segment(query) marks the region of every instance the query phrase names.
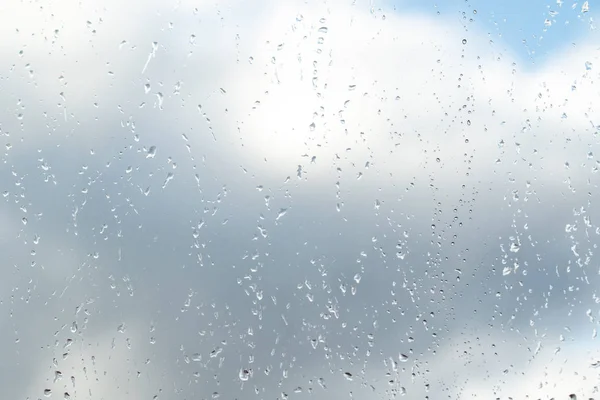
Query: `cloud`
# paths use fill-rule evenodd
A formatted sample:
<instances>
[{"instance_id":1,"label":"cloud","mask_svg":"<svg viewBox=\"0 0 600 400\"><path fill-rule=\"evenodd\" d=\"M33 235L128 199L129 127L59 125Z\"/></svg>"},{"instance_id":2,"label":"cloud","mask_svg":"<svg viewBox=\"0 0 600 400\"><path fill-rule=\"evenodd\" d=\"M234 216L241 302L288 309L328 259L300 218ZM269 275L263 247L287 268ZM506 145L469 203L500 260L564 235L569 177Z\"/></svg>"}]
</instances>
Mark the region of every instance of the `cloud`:
<instances>
[{"instance_id":1,"label":"cloud","mask_svg":"<svg viewBox=\"0 0 600 400\"><path fill-rule=\"evenodd\" d=\"M133 322L131 326L119 325L119 333L116 329L83 335L78 329L87 327L70 326L56 333L57 339L52 352L53 357L43 364L31 379L31 386L27 388L25 394L30 397L41 397L44 393L54 397L75 398L95 397L102 398L109 398L125 392L135 396L148 397L159 394L162 390L150 376L154 373L159 374L164 373L159 364L153 365L153 357L148 358L148 342Z\"/></svg>"},{"instance_id":2,"label":"cloud","mask_svg":"<svg viewBox=\"0 0 600 400\"><path fill-rule=\"evenodd\" d=\"M10 132L11 149L6 151L1 179L10 189L1 214L8 223L1 244L15 265L29 265L31 246L18 247L35 233L43 239L39 257L47 269L30 273L41 280L24 286L34 294L14 312L28 356L21 364L21 375L42 364L32 381L15 383L14 393L40 394L48 377L49 354L36 350L51 343L55 325L68 335L72 309L92 299L89 329L77 343L84 347L59 368L81 372L78 363L92 370L91 355L108 375L76 389L109 398L124 393L151 396L168 387L190 395L293 392L298 387L313 388L317 396L366 390L365 397L404 387L408 396L440 393L487 396L493 391L559 396L562 389L590 393L594 379L587 369L593 356L589 317L597 274L593 266L595 215L588 193L594 194L595 95L594 48L583 41L550 64L531 69L514 54L489 41L482 26L465 28L451 18L411 13L370 13L366 7L339 2L315 5L288 2L256 7L204 3L198 11L187 1L166 9L159 3L131 3L129 12L118 12L119 2L108 2L99 10L63 6L57 10L20 8L30 18L28 24L5 24L6 34L18 39L5 46L3 58L19 62L6 84L12 97L4 132ZM129 325L132 344L142 343L140 353L108 349L116 328L122 321ZM389 384L383 362L403 351L409 356L396 387ZM558 354L572 354L565 364L551 352L566 324L576 333ZM145 360L153 356L160 362L143 383L133 376ZM24 206L36 217L25 227L19 226ZM156 324L156 344L147 346L150 321ZM246 384L239 381L240 368L252 368L253 374ZM539 341L544 346L538 357L530 356ZM148 157L149 147L156 146L156 156ZM19 112L18 97L28 106Z\"/></svg>"}]
</instances>

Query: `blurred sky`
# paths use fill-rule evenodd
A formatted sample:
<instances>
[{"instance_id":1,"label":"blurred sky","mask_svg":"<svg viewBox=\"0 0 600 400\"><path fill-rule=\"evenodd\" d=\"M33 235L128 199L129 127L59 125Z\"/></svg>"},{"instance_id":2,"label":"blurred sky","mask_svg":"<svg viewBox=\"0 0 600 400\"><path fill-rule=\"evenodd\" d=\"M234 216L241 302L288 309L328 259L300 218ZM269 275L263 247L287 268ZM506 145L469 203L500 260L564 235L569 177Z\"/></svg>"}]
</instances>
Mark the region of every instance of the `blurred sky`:
<instances>
[{"instance_id":1,"label":"blurred sky","mask_svg":"<svg viewBox=\"0 0 600 400\"><path fill-rule=\"evenodd\" d=\"M593 17L594 13L594 2L587 2L587 9L582 1L557 1L535 0L523 2L519 1L492 2L474 0L476 1L420 2L392 2L388 4L395 10L403 13L408 10L431 14L438 12L442 15L452 16L456 19L458 24L465 24L463 16L468 19L476 19L479 26L489 33L491 39L502 44L525 60L542 65L550 59L556 56L556 49L575 44L579 38L595 28ZM587 13L581 10L588 9Z\"/></svg>"},{"instance_id":2,"label":"blurred sky","mask_svg":"<svg viewBox=\"0 0 600 400\"><path fill-rule=\"evenodd\" d=\"M332 398L566 398L570 393L593 398L599 381L596 331L600 314L597 211L598 55L594 4L537 2L387 2L211 2L183 1L23 2L11 0L0 5L1 108L0 231L3 277L0 281L0 321L1 381L7 398L273 399Z\"/></svg>"}]
</instances>

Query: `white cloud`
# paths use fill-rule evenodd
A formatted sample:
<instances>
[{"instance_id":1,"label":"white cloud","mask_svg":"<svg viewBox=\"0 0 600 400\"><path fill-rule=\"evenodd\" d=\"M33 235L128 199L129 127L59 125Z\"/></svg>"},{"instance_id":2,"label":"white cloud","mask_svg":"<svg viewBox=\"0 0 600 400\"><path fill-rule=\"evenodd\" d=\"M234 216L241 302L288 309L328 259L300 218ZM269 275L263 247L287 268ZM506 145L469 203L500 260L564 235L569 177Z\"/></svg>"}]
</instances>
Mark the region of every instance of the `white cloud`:
<instances>
[{"instance_id":1,"label":"white cloud","mask_svg":"<svg viewBox=\"0 0 600 400\"><path fill-rule=\"evenodd\" d=\"M573 166L581 163L592 138L597 91L592 83L597 69L586 70L585 61L596 63L597 51L584 43L556 56L557 63L527 71L513 53L502 56L481 29L471 28L467 34L457 22L435 16L388 14L384 20L349 4L311 6L280 1L273 9L262 9L253 21L230 16L222 28L207 30L195 19L191 3L179 3L186 16L160 52L161 60L151 59L153 81L177 81L180 77L173 72L176 56L188 57L190 36L194 31L201 43L188 60L188 77L198 76L197 82L189 79L185 87L190 94L188 113L176 114L175 106L156 119L183 129L205 125L196 108L208 95L199 89L225 89L226 94L216 94L203 105L217 131L217 145L223 156L259 172L262 178L280 180L295 173L300 164L311 181L334 183L337 165L378 185L390 181L389 174L406 179L431 173L452 183L468 172L463 154L477 154L471 172L480 178L493 179L492 170L522 172L528 166L511 167L512 162L523 157L546 170L535 177L561 186L565 162L573 159ZM91 106L96 95L108 109L129 101L130 87L141 89L146 77L141 72L150 50L152 22L159 21L157 32L166 27L173 8L157 11L166 17L154 19L160 1L152 5L141 2L129 3L127 13L120 9L121 2L110 1L97 10L81 8L78 2L60 3L60 8L40 10L38 5L22 6L11 21L5 15L0 33L10 38L2 49L5 58L20 60L19 69L30 61L38 88L27 85L27 76L11 84L15 96L34 96L53 108L64 90L70 112L90 124L95 112ZM544 386L540 392L557 396L580 390L591 390L593 380L573 375L590 362L582 344L567 349L572 356L563 373L548 352L526 368L527 356L519 360L526 376L510 375L503 384L517 393L534 393L540 381L559 382L565 386ZM452 370L471 379L463 385L463 395L489 393L489 382L501 380L502 370L486 371L486 358L473 355L476 363L493 378L473 375L473 364ZM132 374L124 354L110 360L99 361L98 370L110 370L113 376ZM454 363L454 339L431 363L433 375ZM92 388L104 398L114 397L117 393L113 379L97 383L83 383L78 392ZM89 341L105 348L81 349L81 358L88 360L94 352L105 353L113 335L109 332ZM130 384L135 398L149 394L141 385ZM516 342L507 341L498 352L510 355ZM499 140L506 140L506 155L502 156L498 147ZM127 43L119 53L118 44L127 39L138 49L134 50ZM89 139L97 143L109 140L109 134ZM240 35L240 51L234 51L236 32ZM577 139L571 147L564 145L564 137ZM67 90L58 78L62 73L69 82ZM206 143L206 139L190 137L192 144ZM65 369L75 369L76 356ZM219 23L212 6L204 4ZM515 142L519 142L522 154L517 155ZM574 180L588 177L573 172ZM496 166L495 158L502 158L503 166ZM23 59L14 56L23 47ZM239 65L234 63L233 55L240 57ZM367 171L364 165L368 162L374 166Z\"/></svg>"},{"instance_id":2,"label":"white cloud","mask_svg":"<svg viewBox=\"0 0 600 400\"><path fill-rule=\"evenodd\" d=\"M476 27L465 33L460 25L439 17L416 15L390 14L383 20L349 6L336 8L329 13L326 8L282 6L264 18L263 29L245 52L253 57L252 65L239 66L229 81L228 94L222 104L233 110L226 119L238 121L239 133L233 133L225 151L265 173L281 179L294 173L299 163L315 179L315 174L331 174L336 156L347 158L359 165L353 173L366 172L362 167L368 160L380 174L368 178L377 181L388 179L388 175L420 175L431 171L438 156L445 167L434 172L440 178L462 177L466 171L464 153L475 154L472 173L480 177L491 176L497 157L510 166L517 141L524 157L536 167L560 175L567 159L582 159L591 132L590 117L595 97L589 71L585 76L584 60L590 46L582 44L576 54L557 55L557 59L570 61L531 71L513 54L498 51L500 44L491 44L484 30ZM572 149L547 147L550 140L559 141L564 132L582 139ZM513 152L502 158L497 145L503 139ZM539 179L557 183L551 174L540 174ZM570 84L579 79L581 88L572 93ZM568 115L569 121L562 121L563 112ZM231 122L229 132L236 130Z\"/></svg>"}]
</instances>

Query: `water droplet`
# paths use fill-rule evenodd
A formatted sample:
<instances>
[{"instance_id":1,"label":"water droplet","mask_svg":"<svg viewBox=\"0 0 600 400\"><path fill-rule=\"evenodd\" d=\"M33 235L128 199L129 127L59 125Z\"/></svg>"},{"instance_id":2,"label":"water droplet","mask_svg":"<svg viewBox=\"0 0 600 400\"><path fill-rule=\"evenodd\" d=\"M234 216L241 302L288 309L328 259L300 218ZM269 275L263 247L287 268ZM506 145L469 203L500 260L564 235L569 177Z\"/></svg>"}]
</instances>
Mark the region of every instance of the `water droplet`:
<instances>
[{"instance_id":1,"label":"water droplet","mask_svg":"<svg viewBox=\"0 0 600 400\"><path fill-rule=\"evenodd\" d=\"M276 221L283 217L287 212L287 209L285 208L281 208L279 211L277 218L276 216Z\"/></svg>"},{"instance_id":2,"label":"water droplet","mask_svg":"<svg viewBox=\"0 0 600 400\"><path fill-rule=\"evenodd\" d=\"M402 353L401 354L400 352L399 357L400 362L407 362L409 358L408 356Z\"/></svg>"},{"instance_id":3,"label":"water droplet","mask_svg":"<svg viewBox=\"0 0 600 400\"><path fill-rule=\"evenodd\" d=\"M586 61L585 64L585 66L586 70L590 70L592 69L593 65L590 61Z\"/></svg>"},{"instance_id":4,"label":"water droplet","mask_svg":"<svg viewBox=\"0 0 600 400\"><path fill-rule=\"evenodd\" d=\"M174 174L171 172L169 172L166 177L162 187L164 189L174 177Z\"/></svg>"},{"instance_id":5,"label":"water droplet","mask_svg":"<svg viewBox=\"0 0 600 400\"><path fill-rule=\"evenodd\" d=\"M239 379L242 381L246 381L250 378L252 374L251 370L242 368L239 372Z\"/></svg>"},{"instance_id":6,"label":"water droplet","mask_svg":"<svg viewBox=\"0 0 600 400\"><path fill-rule=\"evenodd\" d=\"M344 372L344 376L348 381L352 381L353 379L353 375L349 372Z\"/></svg>"},{"instance_id":7,"label":"water droplet","mask_svg":"<svg viewBox=\"0 0 600 400\"><path fill-rule=\"evenodd\" d=\"M462 44L465 45L467 44L467 39L462 39Z\"/></svg>"},{"instance_id":8,"label":"water droplet","mask_svg":"<svg viewBox=\"0 0 600 400\"><path fill-rule=\"evenodd\" d=\"M52 393L51 389L45 389L44 391L44 395L45 397L49 397L53 394Z\"/></svg>"},{"instance_id":9,"label":"water droplet","mask_svg":"<svg viewBox=\"0 0 600 400\"><path fill-rule=\"evenodd\" d=\"M213 358L217 357L223 350L221 347L217 347L210 353L210 357Z\"/></svg>"},{"instance_id":10,"label":"water droplet","mask_svg":"<svg viewBox=\"0 0 600 400\"><path fill-rule=\"evenodd\" d=\"M589 10L589 3L590 2L586 1L582 4L581 11L583 13L587 13Z\"/></svg>"},{"instance_id":11,"label":"water droplet","mask_svg":"<svg viewBox=\"0 0 600 400\"><path fill-rule=\"evenodd\" d=\"M156 156L156 152L157 150L156 146L151 146L147 151L146 159L147 158L154 158Z\"/></svg>"}]
</instances>

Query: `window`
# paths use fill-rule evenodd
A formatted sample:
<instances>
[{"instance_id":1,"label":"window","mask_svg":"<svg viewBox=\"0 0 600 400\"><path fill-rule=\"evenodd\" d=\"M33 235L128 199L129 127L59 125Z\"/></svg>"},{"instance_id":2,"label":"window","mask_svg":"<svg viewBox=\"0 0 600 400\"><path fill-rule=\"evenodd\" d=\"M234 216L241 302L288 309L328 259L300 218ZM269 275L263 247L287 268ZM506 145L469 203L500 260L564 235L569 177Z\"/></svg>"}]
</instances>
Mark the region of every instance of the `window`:
<instances>
[{"instance_id":1,"label":"window","mask_svg":"<svg viewBox=\"0 0 600 400\"><path fill-rule=\"evenodd\" d=\"M3 396L14 399L392 399L528 399L597 398L600 378L598 225L599 56L594 2L508 1L401 2L349 0L313 1L28 1L6 0L0 5L1 89L0 246L3 261L0 290Z\"/></svg>"}]
</instances>

